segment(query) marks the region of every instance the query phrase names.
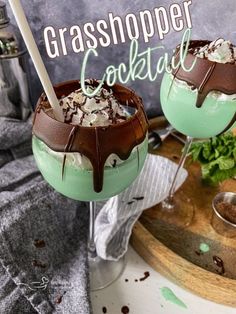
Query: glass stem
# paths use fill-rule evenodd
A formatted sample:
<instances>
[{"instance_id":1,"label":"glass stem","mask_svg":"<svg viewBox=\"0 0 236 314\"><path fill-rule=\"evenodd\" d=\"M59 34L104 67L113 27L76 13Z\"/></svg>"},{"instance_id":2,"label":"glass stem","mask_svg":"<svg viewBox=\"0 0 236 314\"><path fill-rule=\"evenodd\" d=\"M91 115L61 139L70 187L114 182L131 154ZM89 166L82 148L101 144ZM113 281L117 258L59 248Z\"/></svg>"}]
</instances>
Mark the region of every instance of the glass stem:
<instances>
[{"instance_id":1,"label":"glass stem","mask_svg":"<svg viewBox=\"0 0 236 314\"><path fill-rule=\"evenodd\" d=\"M89 257L91 258L95 258L97 255L95 241L95 227L96 209L96 203L95 201L91 201L90 203L89 201L90 214L90 218L89 235L88 247Z\"/></svg>"},{"instance_id":2,"label":"glass stem","mask_svg":"<svg viewBox=\"0 0 236 314\"><path fill-rule=\"evenodd\" d=\"M182 155L179 162L178 167L175 174L173 181L171 185L171 187L169 191L168 199L171 201L173 199L175 191L177 180L179 174L183 167L187 157L187 155L191 146L193 139L193 138L188 136L186 139L186 140Z\"/></svg>"}]
</instances>

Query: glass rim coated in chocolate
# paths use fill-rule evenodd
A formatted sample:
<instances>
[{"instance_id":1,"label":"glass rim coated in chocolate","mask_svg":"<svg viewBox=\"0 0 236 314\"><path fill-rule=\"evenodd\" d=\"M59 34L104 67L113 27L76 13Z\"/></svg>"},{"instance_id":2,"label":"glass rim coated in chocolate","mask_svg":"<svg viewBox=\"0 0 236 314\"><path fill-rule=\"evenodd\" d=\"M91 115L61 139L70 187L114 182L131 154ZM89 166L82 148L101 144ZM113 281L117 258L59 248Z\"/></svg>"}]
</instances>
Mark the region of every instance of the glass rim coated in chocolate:
<instances>
[{"instance_id":1,"label":"glass rim coated in chocolate","mask_svg":"<svg viewBox=\"0 0 236 314\"><path fill-rule=\"evenodd\" d=\"M194 55L195 48L199 48L211 43L209 40L191 40L189 44L189 48L184 63L186 68L190 68L195 61L195 65L191 71L187 71L180 65L177 69L173 69L172 72L173 76L178 79L184 81L198 90L198 96L196 106L201 107L204 101L208 94L212 91L218 91L230 95L236 94L236 64L226 63L221 63L212 61L205 58L201 58ZM178 45L175 52L176 61L178 62L180 57L180 46Z\"/></svg>"},{"instance_id":2,"label":"glass rim coated in chocolate","mask_svg":"<svg viewBox=\"0 0 236 314\"><path fill-rule=\"evenodd\" d=\"M179 67L176 69L172 69L173 81L176 78L182 81L184 81L195 89L197 89L197 93L196 107L201 108L205 100L209 93L213 91L217 91L223 93L227 95L232 95L236 94L236 64L226 63L221 63L209 60L205 58L201 58L194 55L196 49L212 43L208 40L191 40L189 43L189 47L188 52L184 61L185 68L190 68L196 62L194 66L190 72L186 71L180 63ZM236 120L236 111L229 124L221 133L223 133L232 127ZM178 63L180 60L180 50L181 46L177 45L175 52L175 58ZM172 86L171 84L170 89L171 91Z\"/></svg>"},{"instance_id":3,"label":"glass rim coated in chocolate","mask_svg":"<svg viewBox=\"0 0 236 314\"><path fill-rule=\"evenodd\" d=\"M74 125L57 121L46 113L45 109L49 109L49 105L45 98L45 93L39 98L36 109L33 126L33 134L41 140L50 148L58 152L77 152L82 154L89 159L93 167L94 189L97 193L102 190L103 182L104 168L105 162L109 155L113 153L117 154L122 160L128 159L134 147L142 143L145 139L148 128L148 121L146 116L141 98L132 90L116 83L113 87L103 86L112 90L114 95L121 104L126 106L128 101L129 107L133 107L137 110L130 118L123 122L106 126L88 126ZM68 95L72 92L80 88L80 82L76 80L60 83L54 87L58 98Z\"/></svg>"}]
</instances>

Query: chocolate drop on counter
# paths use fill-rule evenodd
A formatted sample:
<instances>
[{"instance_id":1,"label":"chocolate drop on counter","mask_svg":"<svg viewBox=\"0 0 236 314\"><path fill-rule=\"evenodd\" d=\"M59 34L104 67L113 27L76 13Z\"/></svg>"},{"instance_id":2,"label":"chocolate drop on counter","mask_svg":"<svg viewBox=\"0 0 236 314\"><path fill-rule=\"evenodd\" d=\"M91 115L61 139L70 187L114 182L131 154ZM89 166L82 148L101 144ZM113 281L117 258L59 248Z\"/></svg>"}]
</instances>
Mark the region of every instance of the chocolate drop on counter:
<instances>
[{"instance_id":1,"label":"chocolate drop on counter","mask_svg":"<svg viewBox=\"0 0 236 314\"><path fill-rule=\"evenodd\" d=\"M87 157L90 161L93 167L93 172L94 190L98 193L102 191L103 184L104 166L108 156L113 153L119 156L123 161L128 159L134 147L142 143L145 139L148 128L148 121L143 106L141 98L129 89L116 83L112 88L114 96L124 106L128 100L130 106L134 107L136 110L135 114L124 122L102 127L85 127L80 125L76 126L66 123L62 123L54 119L47 114L46 110L50 108L50 104L43 101L43 95L38 102L33 125L33 134L42 141L50 148L55 151L64 153L69 152L77 152ZM62 83L54 87L56 94L59 99L64 95L68 95L72 92L80 88L80 83L76 80ZM64 171L65 163L62 166L62 174ZM104 85L104 88L111 88Z\"/></svg>"},{"instance_id":2,"label":"chocolate drop on counter","mask_svg":"<svg viewBox=\"0 0 236 314\"><path fill-rule=\"evenodd\" d=\"M129 312L129 307L127 306L123 306L121 309L121 313L126 314L130 313Z\"/></svg>"},{"instance_id":3,"label":"chocolate drop on counter","mask_svg":"<svg viewBox=\"0 0 236 314\"><path fill-rule=\"evenodd\" d=\"M56 304L60 304L62 301L63 297L66 293L66 290L62 295L57 298L55 302Z\"/></svg>"},{"instance_id":4,"label":"chocolate drop on counter","mask_svg":"<svg viewBox=\"0 0 236 314\"><path fill-rule=\"evenodd\" d=\"M147 271L145 272L144 273L144 277L140 278L139 281L143 281L147 279L150 275L151 274Z\"/></svg>"},{"instance_id":5,"label":"chocolate drop on counter","mask_svg":"<svg viewBox=\"0 0 236 314\"><path fill-rule=\"evenodd\" d=\"M225 272L224 264L223 260L219 257L217 256L213 256L213 260L214 264L220 268L221 269L217 272L221 275L223 275Z\"/></svg>"}]
</instances>

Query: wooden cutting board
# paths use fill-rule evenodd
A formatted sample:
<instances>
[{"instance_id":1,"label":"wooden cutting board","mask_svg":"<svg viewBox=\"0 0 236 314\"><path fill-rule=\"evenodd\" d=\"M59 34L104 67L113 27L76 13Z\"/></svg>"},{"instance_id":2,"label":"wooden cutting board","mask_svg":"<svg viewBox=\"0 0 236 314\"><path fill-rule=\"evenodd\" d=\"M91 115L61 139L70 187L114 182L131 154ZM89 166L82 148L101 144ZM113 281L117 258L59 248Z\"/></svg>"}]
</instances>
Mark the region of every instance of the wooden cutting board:
<instances>
[{"instance_id":1,"label":"wooden cutting board","mask_svg":"<svg viewBox=\"0 0 236 314\"><path fill-rule=\"evenodd\" d=\"M185 166L189 173L189 176L181 188L177 193L183 193L194 202L196 208L194 217L190 226L183 228L176 225L160 221L157 217L158 207L156 206L145 211L134 227L131 242L136 251L156 270L179 285L198 295L215 302L236 307L236 238L227 238L216 233L210 223L212 215L212 200L217 193L221 191L229 191L236 192L236 180L227 180L215 188L204 185L201 180L201 173L200 166L196 163L189 163L188 160ZM181 154L182 144L170 136L157 151L152 152L166 157L177 162ZM162 118L152 122L152 128L165 126L166 121ZM220 257L224 265L224 273L222 273L222 269L214 263L214 256ZM205 253L199 250L201 244L208 245L209 251Z\"/></svg>"}]
</instances>

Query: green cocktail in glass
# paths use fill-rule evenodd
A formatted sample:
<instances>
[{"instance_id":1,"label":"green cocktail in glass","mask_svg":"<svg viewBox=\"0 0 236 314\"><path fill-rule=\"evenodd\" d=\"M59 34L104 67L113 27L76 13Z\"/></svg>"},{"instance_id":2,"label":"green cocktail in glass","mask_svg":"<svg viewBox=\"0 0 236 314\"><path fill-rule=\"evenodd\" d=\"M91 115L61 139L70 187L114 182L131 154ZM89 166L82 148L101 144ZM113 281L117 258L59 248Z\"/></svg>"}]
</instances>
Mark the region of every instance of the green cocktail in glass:
<instances>
[{"instance_id":1,"label":"green cocktail in glass","mask_svg":"<svg viewBox=\"0 0 236 314\"><path fill-rule=\"evenodd\" d=\"M62 172L63 154L56 154L43 142L34 136L33 139L33 152L39 169L45 179L55 190L68 197L76 200L85 201L104 200L116 195L123 191L126 188L134 181L139 174L143 166L147 153L147 140L134 149L129 158L115 167L110 167L106 166L104 169L104 184L101 192L95 192L93 186L93 169L84 169L68 162L65 167L64 174L62 180ZM138 157L139 159L139 166L138 163Z\"/></svg>"},{"instance_id":2,"label":"green cocktail in glass","mask_svg":"<svg viewBox=\"0 0 236 314\"><path fill-rule=\"evenodd\" d=\"M194 212L194 205L183 196L183 199L174 197L176 182L180 170L183 166L193 138L206 138L213 137L229 129L234 124L236 117L236 51L234 46L229 42L220 39L211 43L208 41L190 41L189 48L184 64L164 75L161 86L161 101L162 109L166 118L175 129L187 136L186 142L181 159L167 198L162 204L159 214L159 219L168 220L182 226L190 225ZM178 61L181 47L177 47L175 56Z\"/></svg>"},{"instance_id":3,"label":"green cocktail in glass","mask_svg":"<svg viewBox=\"0 0 236 314\"><path fill-rule=\"evenodd\" d=\"M195 138L208 138L213 137L225 130L226 130L232 121L236 111L236 96L227 95L220 92L213 92L209 93L204 102L200 108L196 107L196 104L198 93L197 89L193 90L184 82L177 79L173 79L173 75L165 72L161 87L161 99L162 109L167 119L174 128L183 134Z\"/></svg>"},{"instance_id":4,"label":"green cocktail in glass","mask_svg":"<svg viewBox=\"0 0 236 314\"><path fill-rule=\"evenodd\" d=\"M103 288L115 280L121 273L124 267L123 259L117 262L105 261L97 257L94 239L94 223L96 211L96 201L107 199L118 194L129 186L138 176L143 166L147 153L148 142L147 137L148 124L141 100L134 92L120 85L113 86L112 90L104 85L99 95L92 98L87 97L82 92L78 81L64 82L54 88L64 112L66 122L60 122L55 119L49 103L42 96L39 101L36 110L33 128L33 137L32 144L34 156L39 169L45 179L55 190L72 199L90 202L90 228L89 253L91 289L95 290ZM89 88L95 88L98 82L91 79Z\"/></svg>"}]
</instances>

